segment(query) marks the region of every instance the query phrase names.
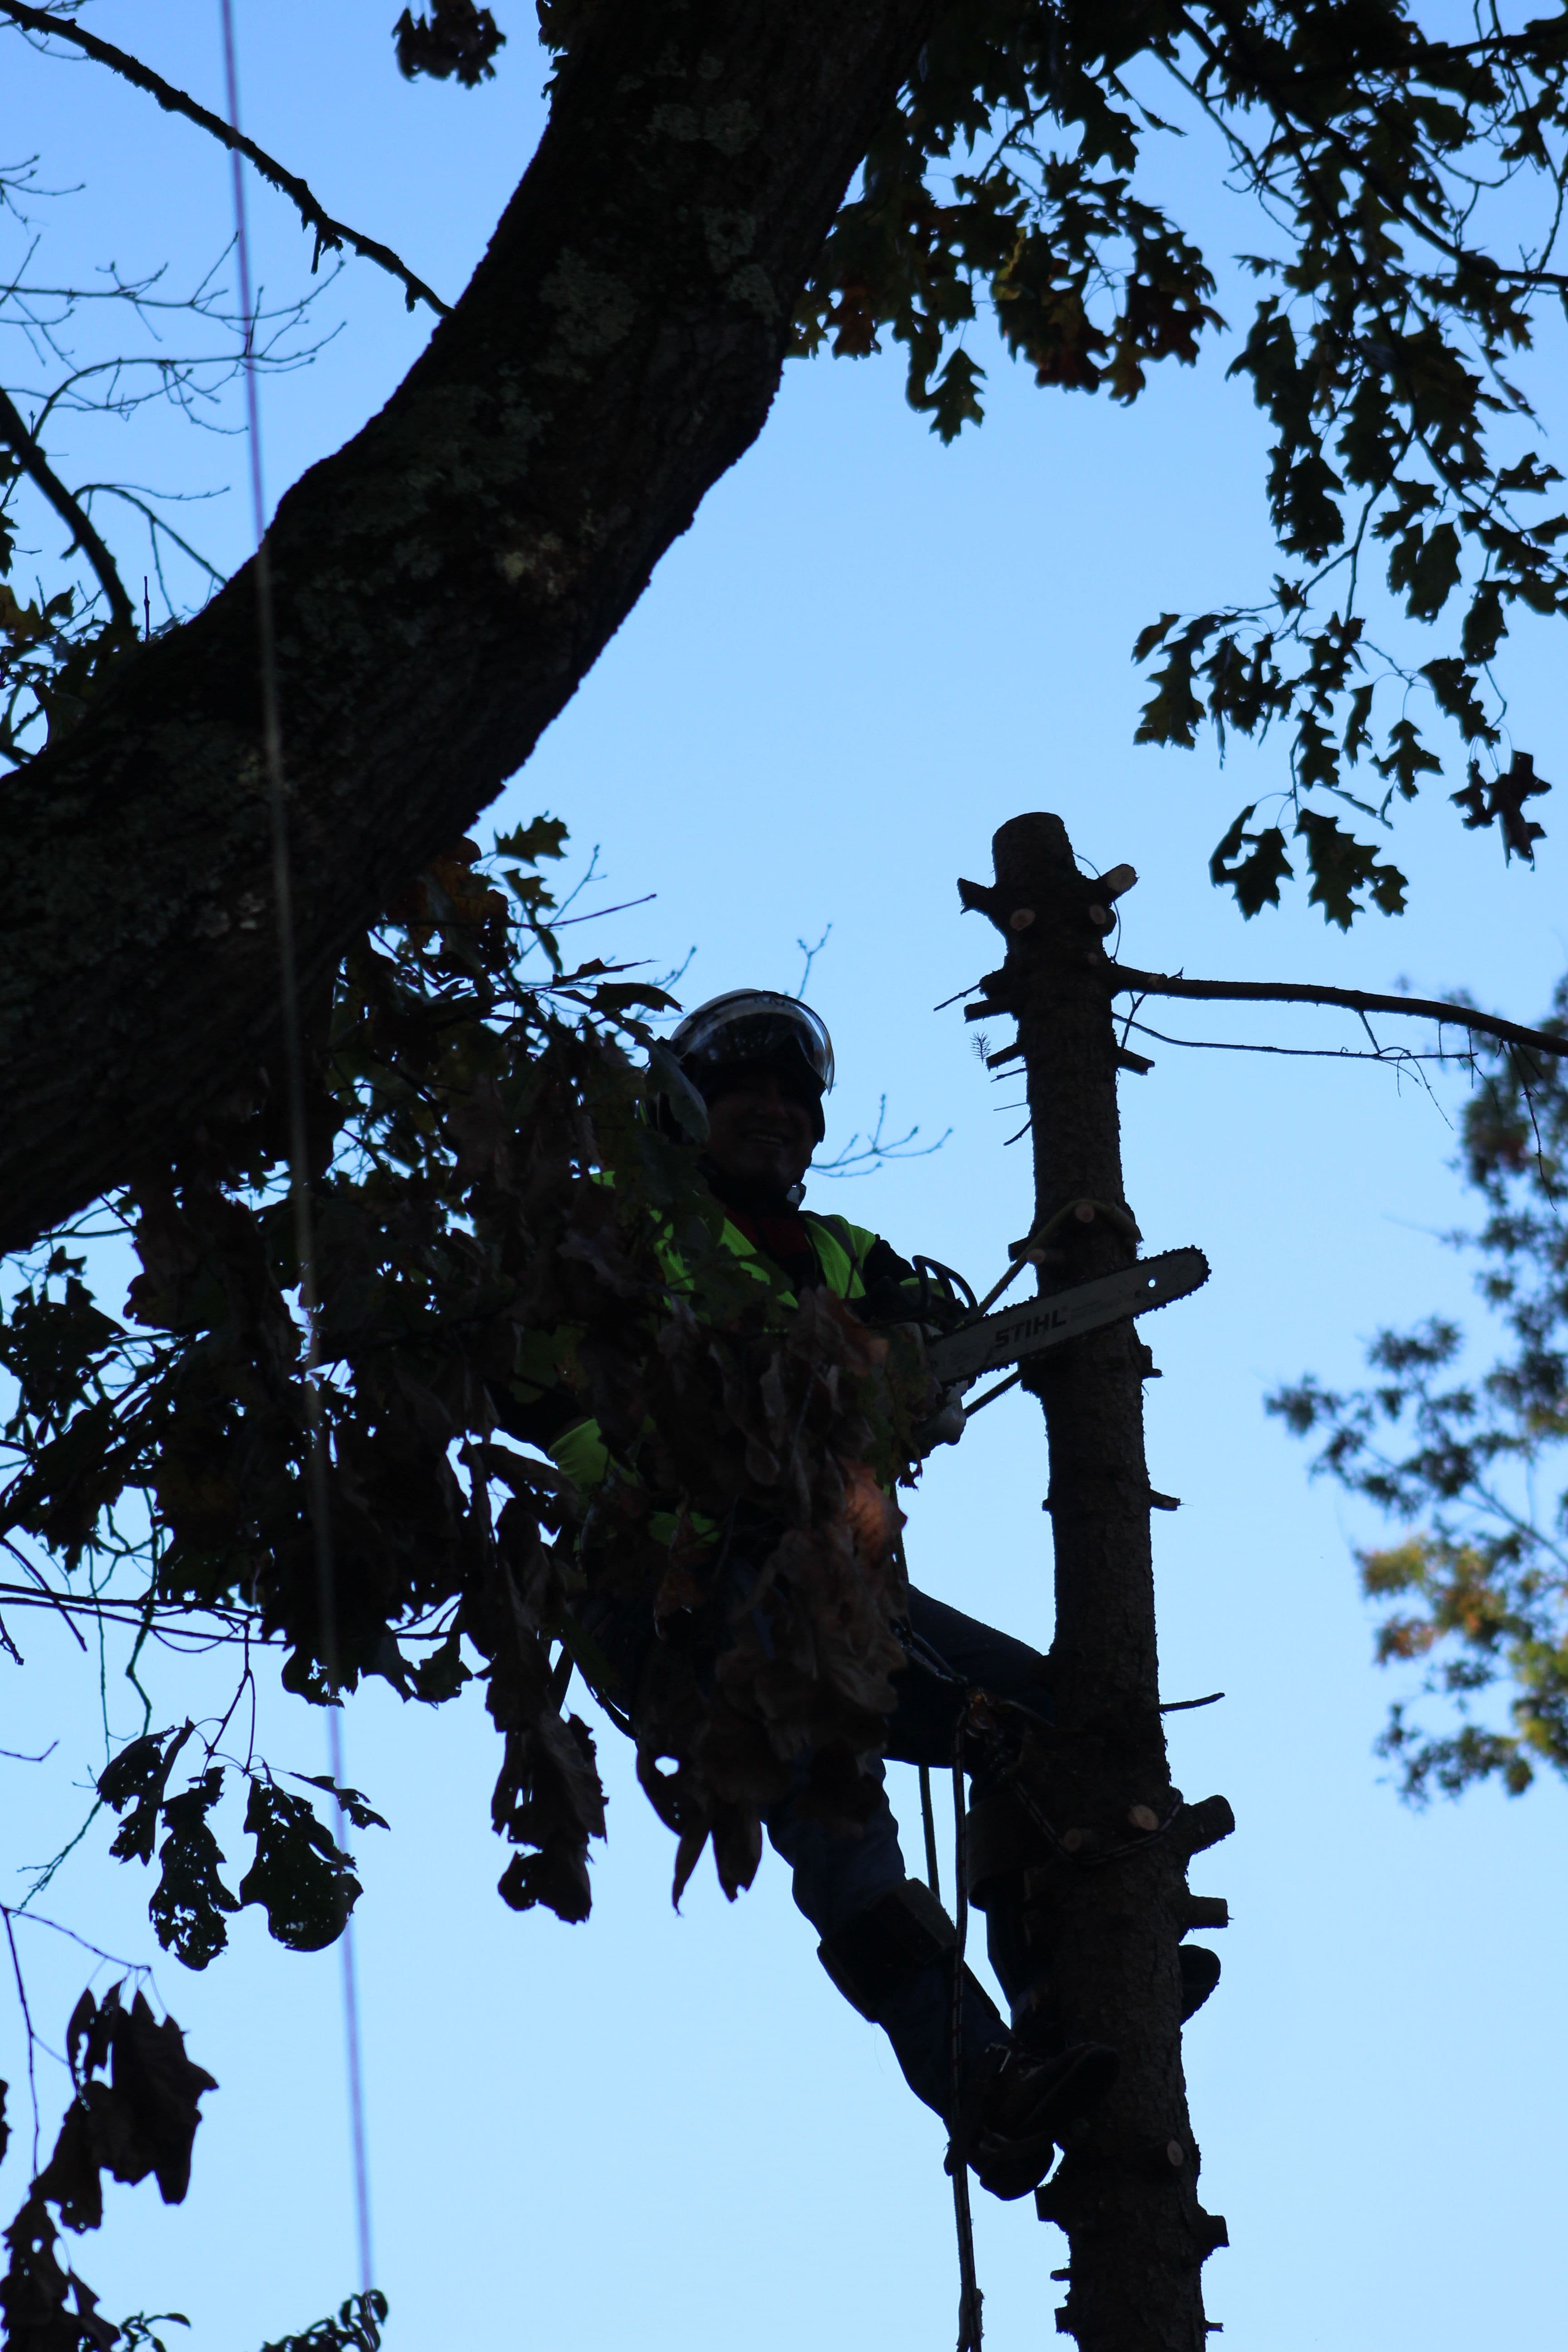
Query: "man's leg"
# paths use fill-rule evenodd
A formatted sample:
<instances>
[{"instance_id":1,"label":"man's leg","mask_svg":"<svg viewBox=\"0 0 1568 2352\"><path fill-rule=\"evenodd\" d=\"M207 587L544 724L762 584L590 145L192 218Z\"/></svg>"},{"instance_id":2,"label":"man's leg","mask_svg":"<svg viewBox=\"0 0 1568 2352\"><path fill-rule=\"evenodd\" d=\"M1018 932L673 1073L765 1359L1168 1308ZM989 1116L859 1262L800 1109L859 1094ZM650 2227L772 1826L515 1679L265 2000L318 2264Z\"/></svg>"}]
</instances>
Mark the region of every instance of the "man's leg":
<instances>
[{"instance_id":1,"label":"man's leg","mask_svg":"<svg viewBox=\"0 0 1568 2352\"><path fill-rule=\"evenodd\" d=\"M911 1588L908 1620L916 1643L910 1664L897 1678L898 1706L890 1723L887 1755L893 1760L951 1768L957 1721L968 1688L980 1687L1031 1711L1047 1727L1053 1718L1047 1658L1029 1645Z\"/></svg>"},{"instance_id":2,"label":"man's leg","mask_svg":"<svg viewBox=\"0 0 1568 2352\"><path fill-rule=\"evenodd\" d=\"M951 1922L923 1885L907 1876L892 1811L880 1786L877 1807L859 1835L836 1833L789 1799L766 1820L770 1840L792 1869L794 1899L821 1937L819 1955L832 1979L856 2008L886 2031L906 2079L918 2096L952 2127L952 1959L956 1939ZM1008 2041L1005 2026L987 1994L965 1969L963 2043L966 2081L976 2076L987 2051Z\"/></svg>"},{"instance_id":3,"label":"man's leg","mask_svg":"<svg viewBox=\"0 0 1568 2352\"><path fill-rule=\"evenodd\" d=\"M898 1706L889 1727L888 1756L935 1769L952 1769L958 1718L968 1689L978 1687L1032 1712L1047 1728L1053 1715L1046 1657L1027 1644L918 1591L910 1591L910 1625L915 1640L910 1664L898 1678ZM987 1955L1010 2004L1013 2028L1044 2050L1060 2048L1062 2037L1048 1988L1048 1965L1026 1929L1023 1870L1026 1834L1022 1820L1008 1823L1019 1853L1006 1856L1010 1867L976 1874L973 1864L986 1858L972 1847L971 1894L986 1916ZM981 1798L974 1822L996 1810Z\"/></svg>"},{"instance_id":4,"label":"man's leg","mask_svg":"<svg viewBox=\"0 0 1568 2352\"><path fill-rule=\"evenodd\" d=\"M818 1956L841 1991L869 2019L884 2026L910 2086L944 2122L984 2186L1004 2200L1023 2196L1044 2177L1062 2126L1104 2095L1117 2070L1114 2053L1089 2043L1042 2056L1018 2044L966 1966L963 1977L963 2080L957 2102L953 2099L952 2032L956 1931L929 1890L905 1874L893 1816L880 1790L879 1806L858 1836L837 1836L802 1811L798 1798L775 1809L766 1823L773 1845L793 1866L795 1901L822 1934Z\"/></svg>"},{"instance_id":5,"label":"man's leg","mask_svg":"<svg viewBox=\"0 0 1568 2352\"><path fill-rule=\"evenodd\" d=\"M910 1664L898 1678L898 1701L886 1751L890 1759L942 1769L951 1769L958 1717L967 1688L979 1687L1032 1712L1047 1729L1054 1718L1047 1659L1030 1646L913 1589L909 1621L916 1641ZM1064 2034L1051 1984L1054 1925L1047 1905L1027 1900L1025 1874L1037 1853L1037 1833L1010 1797L975 1793L971 1818L971 1896L986 1916L987 1956L1009 2003L1013 2032L1036 2049L1048 2053L1063 2047ZM1207 2000L1220 1979L1219 1958L1205 1948L1181 1945L1184 2022Z\"/></svg>"}]
</instances>

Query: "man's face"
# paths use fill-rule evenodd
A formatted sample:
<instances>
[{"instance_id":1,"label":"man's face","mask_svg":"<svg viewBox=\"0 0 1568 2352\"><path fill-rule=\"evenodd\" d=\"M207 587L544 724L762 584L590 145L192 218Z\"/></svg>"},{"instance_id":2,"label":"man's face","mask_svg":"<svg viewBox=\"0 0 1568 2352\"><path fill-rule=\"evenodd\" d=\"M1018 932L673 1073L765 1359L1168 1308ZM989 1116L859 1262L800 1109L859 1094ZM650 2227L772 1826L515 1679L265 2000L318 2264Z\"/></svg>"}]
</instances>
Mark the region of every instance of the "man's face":
<instances>
[{"instance_id":1,"label":"man's face","mask_svg":"<svg viewBox=\"0 0 1568 2352\"><path fill-rule=\"evenodd\" d=\"M784 1193L804 1176L816 1147L815 1112L771 1070L760 1069L737 1076L708 1106L710 1130L705 1156L721 1174L764 1183Z\"/></svg>"}]
</instances>

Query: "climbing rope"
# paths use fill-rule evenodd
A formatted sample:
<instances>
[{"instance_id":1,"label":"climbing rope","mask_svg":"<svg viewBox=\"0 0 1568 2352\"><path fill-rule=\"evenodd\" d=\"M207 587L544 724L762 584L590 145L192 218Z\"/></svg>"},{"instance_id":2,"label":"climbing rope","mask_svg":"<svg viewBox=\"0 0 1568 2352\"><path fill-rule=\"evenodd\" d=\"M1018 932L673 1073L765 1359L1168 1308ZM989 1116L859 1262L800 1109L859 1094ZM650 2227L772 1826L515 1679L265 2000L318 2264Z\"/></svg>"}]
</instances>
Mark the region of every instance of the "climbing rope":
<instances>
[{"instance_id":1,"label":"climbing rope","mask_svg":"<svg viewBox=\"0 0 1568 2352\"><path fill-rule=\"evenodd\" d=\"M1129 1843L1097 1851L1079 1849L1051 1822L1020 1776L1021 1742L1008 1742L1004 1719L1010 1717L1017 1727L1026 1710L970 1684L906 1622L898 1631L911 1664L963 1692L954 1726L952 1768L954 1822L955 1923L951 2021L952 2121L947 2164L952 2181L961 2288L957 2352L982 2352L982 2294L976 2277L969 2192L963 2066L963 2008L969 1906L968 1820L964 1771L966 1740L977 1742L995 1786L1007 1786L1050 1851L1062 1861L1084 1867L1102 1866L1144 1851L1172 1828L1184 1808L1179 1797L1154 1828ZM931 1771L923 1763L918 1768L928 1883L934 1896L940 1894Z\"/></svg>"},{"instance_id":2,"label":"climbing rope","mask_svg":"<svg viewBox=\"0 0 1568 2352\"><path fill-rule=\"evenodd\" d=\"M952 1958L952 2124L950 2160L952 2180L961 2285L957 2352L982 2352L982 2294L976 2279L964 2130L962 2119L964 2106L963 2018L968 1918L967 1811L963 1769L964 1710L961 1710L955 1727L952 1772L954 1815L955 1917L956 1939Z\"/></svg>"},{"instance_id":3,"label":"climbing rope","mask_svg":"<svg viewBox=\"0 0 1568 2352\"><path fill-rule=\"evenodd\" d=\"M289 1184L306 1335L307 1486L317 1578L321 1663L334 1696L327 1710L327 1738L339 1845L345 1843L346 1822L341 1793L345 1782L336 1626L335 1569L331 1546L325 1432L320 1387L320 1304L307 1143L306 1105L286 789L277 670L273 589L267 541L253 295L242 158L237 144L230 149L237 256L245 339L244 367L253 531L258 665L269 815L289 1149ZM362 2294L374 2291L369 2179L353 1919L345 1914L340 1942L357 2243ZM233 0L220 0L228 124L236 142L241 134Z\"/></svg>"}]
</instances>

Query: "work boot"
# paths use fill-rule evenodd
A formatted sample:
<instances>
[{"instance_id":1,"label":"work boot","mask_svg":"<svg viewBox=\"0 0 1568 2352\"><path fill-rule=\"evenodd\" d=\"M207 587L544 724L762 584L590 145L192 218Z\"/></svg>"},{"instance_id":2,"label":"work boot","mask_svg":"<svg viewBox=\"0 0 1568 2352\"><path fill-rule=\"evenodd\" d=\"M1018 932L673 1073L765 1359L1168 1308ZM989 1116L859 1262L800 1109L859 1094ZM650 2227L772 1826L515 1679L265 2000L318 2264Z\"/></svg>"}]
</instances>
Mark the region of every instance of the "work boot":
<instances>
[{"instance_id":1,"label":"work boot","mask_svg":"<svg viewBox=\"0 0 1568 2352\"><path fill-rule=\"evenodd\" d=\"M904 1879L842 1922L819 1944L819 1958L831 1979L861 2014L885 2030L906 2080L917 2095L952 2130L952 1966L956 1946L956 1930L940 1904L920 1881ZM974 2080L989 2051L1006 2049L1010 2040L1006 2027L984 1988L966 1967L963 1969L962 2038L966 2079Z\"/></svg>"},{"instance_id":2,"label":"work boot","mask_svg":"<svg viewBox=\"0 0 1568 2352\"><path fill-rule=\"evenodd\" d=\"M1106 2045L1081 2042L1046 2058L1014 2041L989 2050L966 2106L971 2116L950 2148L948 2169L961 2152L986 2190L1006 2202L1025 2196L1045 2178L1064 2128L1104 2098L1120 2072L1117 2052Z\"/></svg>"}]
</instances>

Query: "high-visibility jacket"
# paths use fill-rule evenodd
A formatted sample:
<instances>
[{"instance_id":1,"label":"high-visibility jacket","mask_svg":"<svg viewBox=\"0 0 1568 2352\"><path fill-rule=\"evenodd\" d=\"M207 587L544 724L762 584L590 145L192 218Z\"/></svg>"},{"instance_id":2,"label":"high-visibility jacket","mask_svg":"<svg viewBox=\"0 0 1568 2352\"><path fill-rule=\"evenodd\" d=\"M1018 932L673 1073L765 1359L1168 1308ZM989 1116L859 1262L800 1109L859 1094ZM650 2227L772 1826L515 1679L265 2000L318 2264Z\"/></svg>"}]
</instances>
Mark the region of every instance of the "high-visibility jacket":
<instances>
[{"instance_id":1,"label":"high-visibility jacket","mask_svg":"<svg viewBox=\"0 0 1568 2352\"><path fill-rule=\"evenodd\" d=\"M866 1296L864 1267L878 1241L878 1235L842 1218L802 1212L800 1221L806 1230L824 1285L834 1297L848 1301ZM586 1417L563 1430L547 1447L552 1458L582 1495L600 1484L607 1475L611 1458L597 1422ZM721 1233L720 1243L763 1282L769 1278L763 1254L741 1229L727 1217ZM672 1248L661 1254L673 1287L681 1287L685 1270Z\"/></svg>"}]
</instances>

